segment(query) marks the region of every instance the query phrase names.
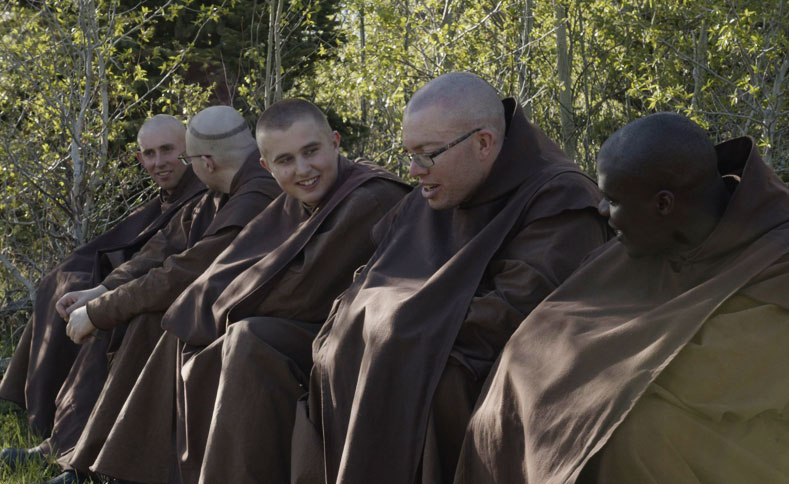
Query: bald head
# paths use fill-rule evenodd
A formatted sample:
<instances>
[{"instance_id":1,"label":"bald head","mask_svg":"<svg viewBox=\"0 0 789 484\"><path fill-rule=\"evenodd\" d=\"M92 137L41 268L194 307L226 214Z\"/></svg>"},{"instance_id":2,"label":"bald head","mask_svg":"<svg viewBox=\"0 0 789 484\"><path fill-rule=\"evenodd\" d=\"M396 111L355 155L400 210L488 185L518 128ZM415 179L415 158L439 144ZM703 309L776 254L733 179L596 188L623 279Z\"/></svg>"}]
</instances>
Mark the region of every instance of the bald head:
<instances>
[{"instance_id":1,"label":"bald head","mask_svg":"<svg viewBox=\"0 0 789 484\"><path fill-rule=\"evenodd\" d=\"M698 246L710 235L728 205L729 193L717 168L717 158L714 146L703 129L686 117L671 113L658 113L636 120L617 131L602 145L598 158L598 183L604 196L599 207L600 213L609 218L609 225L617 231L619 240L633 257L648 255L678 253Z\"/></svg>"},{"instance_id":2,"label":"bald head","mask_svg":"<svg viewBox=\"0 0 789 484\"><path fill-rule=\"evenodd\" d=\"M505 130L504 109L498 94L494 88L487 82L475 75L467 72L455 72L442 75L430 81L416 92L408 103L404 113L404 119L423 110L430 108L436 108L442 111L446 117L447 122L455 123L460 129L472 129L479 126L483 126L493 131L502 138Z\"/></svg>"},{"instance_id":3,"label":"bald head","mask_svg":"<svg viewBox=\"0 0 789 484\"><path fill-rule=\"evenodd\" d=\"M598 158L598 166L610 173L617 172L656 187L668 189L677 192L709 185L711 181L716 182L720 178L717 168L717 157L713 144L704 130L693 121L681 115L673 113L658 113L638 119L621 128L608 138L602 146Z\"/></svg>"},{"instance_id":4,"label":"bald head","mask_svg":"<svg viewBox=\"0 0 789 484\"><path fill-rule=\"evenodd\" d=\"M146 120L139 130L137 138L139 148L137 158L156 184L166 191L171 193L176 190L186 168L177 157L185 152L185 125L175 117L164 114L158 114Z\"/></svg>"},{"instance_id":5,"label":"bald head","mask_svg":"<svg viewBox=\"0 0 789 484\"><path fill-rule=\"evenodd\" d=\"M141 139L147 134L158 132L166 131L173 134L173 135L183 137L186 129L183 122L173 116L166 114L157 114L145 121L138 131L137 140L139 145Z\"/></svg>"},{"instance_id":6,"label":"bald head","mask_svg":"<svg viewBox=\"0 0 789 484\"><path fill-rule=\"evenodd\" d=\"M202 110L190 120L186 135L186 148L196 175L211 189L229 193L233 178L251 153L257 150L255 141L244 118L234 108L227 106L214 106Z\"/></svg>"},{"instance_id":7,"label":"bald head","mask_svg":"<svg viewBox=\"0 0 789 484\"><path fill-rule=\"evenodd\" d=\"M431 208L441 210L456 207L473 196L486 180L503 146L506 125L504 107L495 90L489 84L473 74L461 72L443 75L429 82L416 92L406 107L403 118L403 144L406 150L413 155L408 173L419 180L423 187L422 193Z\"/></svg>"},{"instance_id":8,"label":"bald head","mask_svg":"<svg viewBox=\"0 0 789 484\"><path fill-rule=\"evenodd\" d=\"M210 155L221 164L235 165L240 166L255 145L255 141L243 116L230 106L212 106L201 111L190 120L187 130L186 140L187 150L190 155Z\"/></svg>"}]
</instances>

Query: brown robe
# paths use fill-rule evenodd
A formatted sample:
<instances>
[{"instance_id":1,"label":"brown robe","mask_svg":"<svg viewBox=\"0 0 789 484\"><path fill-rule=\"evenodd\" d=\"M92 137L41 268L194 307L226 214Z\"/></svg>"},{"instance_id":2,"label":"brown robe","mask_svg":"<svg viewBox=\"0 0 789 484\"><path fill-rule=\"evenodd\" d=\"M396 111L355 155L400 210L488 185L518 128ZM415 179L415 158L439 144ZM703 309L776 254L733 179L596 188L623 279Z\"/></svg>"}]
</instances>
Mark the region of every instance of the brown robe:
<instances>
[{"instance_id":1,"label":"brown robe","mask_svg":"<svg viewBox=\"0 0 789 484\"><path fill-rule=\"evenodd\" d=\"M272 316L272 325L292 321L294 326L310 327L313 336L328 313L332 300L349 282L354 269L365 262L372 252L369 230L405 193L406 185L389 173L369 163L352 163L340 157L337 183L313 212L295 199L284 194L249 225L205 273L180 296L161 323L166 330L124 406L102 408L108 417L104 424L112 424L114 417L120 415L114 426L105 425L78 454L80 465L93 464L92 469L103 474L139 482L164 482L176 461L172 443L173 413L178 407L178 442L185 460L184 481L196 481L214 402L220 364L213 351L202 352L204 347L224 334L226 326L248 316ZM181 380L181 362L193 360L190 380ZM188 406L189 422L183 420L185 402ZM308 355L311 338L304 344ZM189 423L188 443L184 428ZM221 340L213 347L221 349ZM184 395L184 385L191 390Z\"/></svg>"},{"instance_id":2,"label":"brown robe","mask_svg":"<svg viewBox=\"0 0 789 484\"><path fill-rule=\"evenodd\" d=\"M717 146L720 174L742 175L722 219L704 243L675 258L657 256L629 259L622 245L612 240L526 318L505 349L486 393L469 426L456 476L456 483L526 483L553 484L595 481L597 468L591 464L582 479L579 475L595 454L605 449L613 433L628 420L647 390L652 399L656 381L707 322L762 304L786 309L789 286L789 190L761 160L752 138L739 138ZM776 392L781 400L777 410L784 413L783 443L772 441L773 449L787 459L787 366L784 357L783 372L758 370L753 375L783 375L750 394L756 407L767 402L758 395ZM705 402L722 421L741 418L734 407L726 407L727 392L722 391ZM680 416L693 417L694 411L680 411L682 404L661 399L676 411L667 422L641 421L645 430L676 425ZM718 454L690 465L726 467L727 456ZM715 440L708 431L708 439L695 442L699 452L713 452ZM724 482L720 480L635 480L619 482ZM673 444L661 441L653 458L667 455ZM693 364L671 370L672 374L693 375ZM719 374L707 374L694 385L700 388ZM665 460L659 467L673 468L679 461ZM727 374L725 359L719 358L720 374ZM622 441L618 447L636 445L636 441ZM643 438L660 442L656 432ZM694 430L689 424L684 433L689 436ZM754 477L754 482L778 482ZM739 380L732 388L748 384ZM759 304L743 304L744 298ZM758 411L776 411L766 406ZM735 308L728 303L740 299Z\"/></svg>"},{"instance_id":3,"label":"brown robe","mask_svg":"<svg viewBox=\"0 0 789 484\"><path fill-rule=\"evenodd\" d=\"M363 271L341 298L312 346L314 365L310 379L309 408L301 401L293 437L292 482L387 483L439 482L451 480L466 422L482 381L501 348L524 316L575 269L585 254L605 241L608 230L595 210L599 197L596 186L544 134L526 120L516 102L504 100L508 127L504 144L488 178L470 199L452 210L432 210L418 191L413 192L377 226L382 241Z\"/></svg>"},{"instance_id":4,"label":"brown robe","mask_svg":"<svg viewBox=\"0 0 789 484\"><path fill-rule=\"evenodd\" d=\"M258 152L253 150L232 181L229 195L210 191L201 198L191 203L161 231L149 240L136 256L116 269L101 282L111 291L89 302L86 307L92 323L103 331L83 345L71 370L56 399L57 409L52 434L42 445L45 452L67 454L75 445L103 388L108 372L116 379L116 373L134 371L134 362L140 360L141 367L157 338L146 347L138 338L151 340L151 336L137 336L151 331L161 333L158 318L168 306L232 241L244 225L270 203L280 191L270 174L260 166ZM108 352L113 359L108 366ZM135 355L134 360L129 357L130 351ZM122 350L131 345L133 350Z\"/></svg>"},{"instance_id":5,"label":"brown robe","mask_svg":"<svg viewBox=\"0 0 789 484\"><path fill-rule=\"evenodd\" d=\"M12 401L27 409L30 424L36 433L48 436L53 425L56 395L66 378L80 348L69 339L65 332L65 322L55 310L55 302L67 292L95 287L115 267L128 260L187 203L195 199L205 191L205 187L189 168L184 173L176 188L170 193L160 190L159 195L121 221L111 229L78 248L56 267L42 278L37 288L33 313L22 335L0 386L0 399Z\"/></svg>"}]
</instances>

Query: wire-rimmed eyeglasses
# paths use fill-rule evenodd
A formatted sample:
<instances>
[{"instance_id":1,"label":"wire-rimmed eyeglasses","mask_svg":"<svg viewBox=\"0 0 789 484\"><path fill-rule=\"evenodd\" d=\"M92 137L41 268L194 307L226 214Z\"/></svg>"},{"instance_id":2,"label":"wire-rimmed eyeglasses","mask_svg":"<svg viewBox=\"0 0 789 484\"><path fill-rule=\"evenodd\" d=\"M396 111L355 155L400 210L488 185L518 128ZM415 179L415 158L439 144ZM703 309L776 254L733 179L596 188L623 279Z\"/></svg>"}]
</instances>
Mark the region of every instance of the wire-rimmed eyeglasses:
<instances>
[{"instance_id":1,"label":"wire-rimmed eyeglasses","mask_svg":"<svg viewBox=\"0 0 789 484\"><path fill-rule=\"evenodd\" d=\"M482 129L483 128L477 128L469 132L452 141L446 145L438 149L429 152L417 153L406 153L412 162L423 168L429 168L435 165L435 161L434 158L448 150L468 138L473 134Z\"/></svg>"},{"instance_id":2,"label":"wire-rimmed eyeglasses","mask_svg":"<svg viewBox=\"0 0 789 484\"><path fill-rule=\"evenodd\" d=\"M209 157L212 155L185 155L183 154L178 156L178 158L183 164L188 166L192 163L192 159L195 158L199 158L204 156Z\"/></svg>"}]
</instances>

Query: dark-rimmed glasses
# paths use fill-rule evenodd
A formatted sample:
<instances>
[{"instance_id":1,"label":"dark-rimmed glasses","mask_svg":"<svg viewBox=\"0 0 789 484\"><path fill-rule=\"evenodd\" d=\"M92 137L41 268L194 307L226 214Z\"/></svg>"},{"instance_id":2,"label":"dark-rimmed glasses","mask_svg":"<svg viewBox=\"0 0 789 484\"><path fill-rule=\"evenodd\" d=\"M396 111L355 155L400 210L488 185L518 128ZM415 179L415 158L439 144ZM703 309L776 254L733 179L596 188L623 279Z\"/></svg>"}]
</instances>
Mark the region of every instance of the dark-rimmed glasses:
<instances>
[{"instance_id":1,"label":"dark-rimmed glasses","mask_svg":"<svg viewBox=\"0 0 789 484\"><path fill-rule=\"evenodd\" d=\"M469 132L452 141L446 145L440 148L430 152L416 153L406 153L412 162L423 168L429 168L435 165L435 162L434 158L448 150L468 138L473 134L482 129L483 128L477 128Z\"/></svg>"},{"instance_id":2,"label":"dark-rimmed glasses","mask_svg":"<svg viewBox=\"0 0 789 484\"><path fill-rule=\"evenodd\" d=\"M178 156L178 158L183 164L189 166L192 162L192 158L199 158L204 156L209 157L212 155L183 155L183 154Z\"/></svg>"}]
</instances>

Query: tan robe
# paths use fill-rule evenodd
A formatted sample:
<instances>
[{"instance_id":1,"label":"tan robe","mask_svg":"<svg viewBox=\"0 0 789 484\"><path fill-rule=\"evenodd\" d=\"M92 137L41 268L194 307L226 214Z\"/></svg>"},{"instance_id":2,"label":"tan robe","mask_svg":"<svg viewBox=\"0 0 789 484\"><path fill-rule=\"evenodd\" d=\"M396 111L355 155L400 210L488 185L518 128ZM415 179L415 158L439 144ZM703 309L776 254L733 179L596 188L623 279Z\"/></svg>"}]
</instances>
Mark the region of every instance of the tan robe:
<instances>
[{"instance_id":1,"label":"tan robe","mask_svg":"<svg viewBox=\"0 0 789 484\"><path fill-rule=\"evenodd\" d=\"M337 183L314 211L308 210L295 199L283 195L245 229L230 248L175 302L161 323L166 330L123 408L119 406L106 414L120 415L112 428L106 428L103 441L99 433L94 433L93 449L78 457L84 462L97 455L92 469L103 474L139 482L164 482L176 463L171 428L177 423L179 448L183 461L184 481L196 481L209 428L221 362L213 348L222 349L222 336L228 324L249 316L270 315L271 327L284 328L286 324L306 328L310 337L302 344L294 331L286 338L308 354L312 337L328 313L332 300L349 282L354 269L365 262L372 251L369 229L405 194L406 186L387 172L364 163L352 163L342 158ZM290 430L276 435L287 444ZM217 338L221 340L205 349L205 345ZM171 420L176 407L180 419ZM298 394L290 397L292 410ZM178 479L178 471L172 477Z\"/></svg>"},{"instance_id":2,"label":"tan robe","mask_svg":"<svg viewBox=\"0 0 789 484\"><path fill-rule=\"evenodd\" d=\"M595 184L567 159L560 149L527 120L512 99L504 101L508 127L504 145L486 181L467 201L452 210L432 210L419 192L413 192L376 228L382 240L370 262L342 297L315 341L308 401L301 404L294 429L292 470L294 482L385 483L439 482L451 480L466 422L482 382L500 350L523 317L574 270L586 253L606 240L606 226L595 210L599 197Z\"/></svg>"},{"instance_id":3,"label":"tan robe","mask_svg":"<svg viewBox=\"0 0 789 484\"><path fill-rule=\"evenodd\" d=\"M116 269L101 282L111 291L89 302L86 307L92 322L103 331L83 345L69 374L56 399L57 408L52 435L42 444L45 451L59 454L70 453L85 426L108 374L108 352L112 360L109 369L110 374L133 371L133 363L129 362L129 351L121 351L123 346L134 345L135 360L140 367L147 357L144 343L135 343L138 334L151 331L160 334L159 319L154 314L161 314L189 283L194 280L233 239L243 226L279 194L279 188L271 176L261 167L255 149L235 176L228 195L211 191L189 205L161 231L149 240L136 256ZM152 343L147 346L147 352L152 348ZM122 354L124 364L118 361Z\"/></svg>"},{"instance_id":4,"label":"tan robe","mask_svg":"<svg viewBox=\"0 0 789 484\"><path fill-rule=\"evenodd\" d=\"M65 321L55 312L55 303L64 293L96 287L111 270L130 258L186 204L202 194L206 188L189 168L184 174L172 194L160 190L158 196L122 220L111 229L78 248L56 267L42 278L36 290L36 298L32 316L25 328L0 386L0 398L15 402L27 410L29 422L36 433L48 436L53 426L56 394L66 378L80 347L69 340L65 332Z\"/></svg>"},{"instance_id":5,"label":"tan robe","mask_svg":"<svg viewBox=\"0 0 789 484\"><path fill-rule=\"evenodd\" d=\"M618 241L610 242L526 318L505 349L486 393L469 426L455 483L508 483L641 482L787 482L789 375L786 355L789 278L789 190L760 159L752 138L739 138L717 146L720 174L741 176L725 213L712 233L700 246L670 259L660 256L631 259Z\"/></svg>"}]
</instances>

